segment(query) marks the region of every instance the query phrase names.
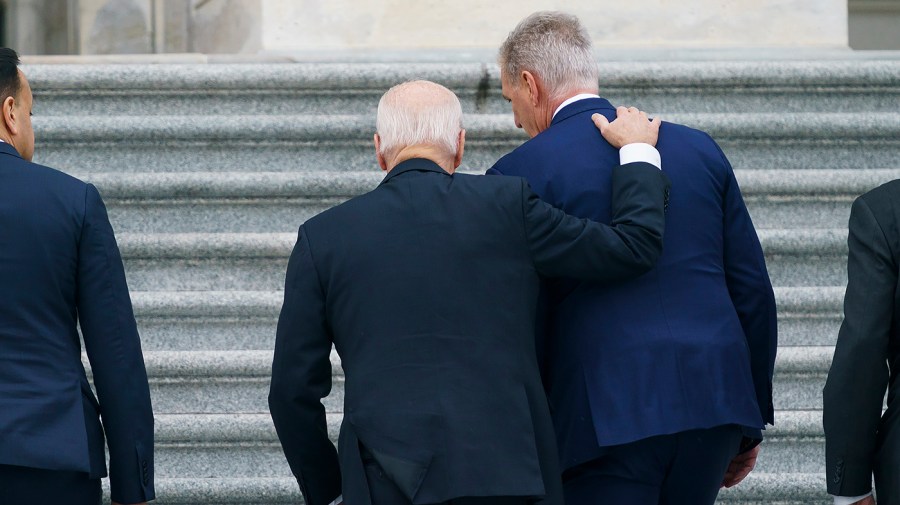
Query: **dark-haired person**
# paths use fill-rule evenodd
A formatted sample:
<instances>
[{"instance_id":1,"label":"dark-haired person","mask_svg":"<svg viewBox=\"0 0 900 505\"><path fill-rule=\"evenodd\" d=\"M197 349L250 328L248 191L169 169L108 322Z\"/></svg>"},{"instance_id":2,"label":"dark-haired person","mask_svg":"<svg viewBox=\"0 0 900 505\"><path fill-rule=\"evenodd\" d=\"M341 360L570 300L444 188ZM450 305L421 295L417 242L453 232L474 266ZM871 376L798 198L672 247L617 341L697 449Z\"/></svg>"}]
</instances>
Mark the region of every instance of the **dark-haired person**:
<instances>
[{"instance_id":1,"label":"dark-haired person","mask_svg":"<svg viewBox=\"0 0 900 505\"><path fill-rule=\"evenodd\" d=\"M0 49L0 262L0 504L97 505L101 499L100 478L106 475L104 431L109 451L111 499L114 503L133 504L153 500L153 421L147 377L120 254L103 203L95 187L56 170L33 163L34 135L31 123L32 93L14 50ZM99 399L94 398L82 364L78 326L79 322Z\"/></svg>"},{"instance_id":2,"label":"dark-haired person","mask_svg":"<svg viewBox=\"0 0 900 505\"><path fill-rule=\"evenodd\" d=\"M823 419L825 434L826 472L828 493L835 496L834 505L900 505L900 373L900 205L900 180L895 180L863 194L852 205L849 221L848 255L848 281L844 301L844 318L837 339L833 359L824 389ZM875 497L871 496L873 476L875 485ZM882 412L886 394L888 408Z\"/></svg>"}]
</instances>

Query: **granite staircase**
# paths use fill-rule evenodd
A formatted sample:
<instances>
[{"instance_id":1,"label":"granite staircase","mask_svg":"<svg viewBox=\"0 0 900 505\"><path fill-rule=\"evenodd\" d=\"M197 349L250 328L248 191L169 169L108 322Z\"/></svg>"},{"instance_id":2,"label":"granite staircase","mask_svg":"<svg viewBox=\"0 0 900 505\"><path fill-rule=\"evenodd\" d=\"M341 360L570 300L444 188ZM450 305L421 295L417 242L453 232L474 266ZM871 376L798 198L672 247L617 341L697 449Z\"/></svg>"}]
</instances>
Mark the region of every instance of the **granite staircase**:
<instances>
[{"instance_id":1,"label":"granite staircase","mask_svg":"<svg viewBox=\"0 0 900 505\"><path fill-rule=\"evenodd\" d=\"M301 499L276 438L266 406L267 385L285 266L300 224L314 214L377 185L380 178L371 143L377 99L391 85L414 77L438 81L456 91L463 102L468 143L463 170L481 172L524 140L500 94L498 70L488 57L484 62L415 62L153 65L29 65L25 69L35 91L36 160L96 183L104 197L122 250L141 335L156 415L157 504L297 504ZM820 58L666 58L604 62L601 93L616 104L636 105L660 117L706 130L718 141L733 164L765 250L778 302L780 339L775 381L776 427L770 428L756 469L744 483L720 494L720 504L826 504L821 394L841 316L841 302L846 281L846 225L852 198L900 174L900 55L847 52ZM342 409L342 370L333 355L334 389L326 403L331 431L336 436Z\"/></svg>"}]
</instances>

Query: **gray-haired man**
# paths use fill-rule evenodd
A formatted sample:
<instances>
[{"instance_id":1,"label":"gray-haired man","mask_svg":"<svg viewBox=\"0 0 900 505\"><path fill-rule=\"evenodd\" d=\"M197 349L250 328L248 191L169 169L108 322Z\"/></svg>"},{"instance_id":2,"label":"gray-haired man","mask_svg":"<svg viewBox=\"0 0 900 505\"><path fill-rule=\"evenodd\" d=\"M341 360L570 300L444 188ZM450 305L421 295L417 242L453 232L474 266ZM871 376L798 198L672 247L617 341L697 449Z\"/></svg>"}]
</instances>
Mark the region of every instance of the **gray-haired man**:
<instances>
[{"instance_id":1,"label":"gray-haired man","mask_svg":"<svg viewBox=\"0 0 900 505\"><path fill-rule=\"evenodd\" d=\"M712 505L721 485L736 485L753 467L764 422L772 422L771 383L776 347L775 304L760 245L727 158L707 133L663 122L657 147L674 187L668 211L664 252L658 266L643 276L611 286L579 281L554 281L544 290L548 311L542 369L560 449L567 502L571 505L604 503ZM574 216L610 222L611 173L621 154L593 132L589 117L614 118L616 108L598 96L598 71L589 35L576 17L560 12L538 12L521 21L503 44L499 57L503 94L511 103L516 124L533 138L496 163L489 173L523 176L544 200ZM621 153L623 159L640 146L626 146Z\"/></svg>"},{"instance_id":2,"label":"gray-haired man","mask_svg":"<svg viewBox=\"0 0 900 505\"><path fill-rule=\"evenodd\" d=\"M384 95L378 107L376 157L387 176L377 188L308 220L302 227L287 269L284 304L278 324L269 403L280 441L308 505L327 505L340 496L351 505L467 504L522 505L543 497L548 504L562 504L562 494L551 422L534 355L534 311L540 275L585 277L600 281L637 275L651 267L661 247L666 179L651 163L632 163L617 170L613 227L573 218L539 200L521 179L486 177L453 173L461 161L465 137L460 104L454 93L432 82L416 81L395 86ZM337 455L328 437L322 399L331 390L330 352L333 344L340 356L345 376L344 415ZM655 142L657 123L648 123L640 114L623 112L627 120L611 124L612 131L629 124L639 133L630 139Z\"/></svg>"}]
</instances>

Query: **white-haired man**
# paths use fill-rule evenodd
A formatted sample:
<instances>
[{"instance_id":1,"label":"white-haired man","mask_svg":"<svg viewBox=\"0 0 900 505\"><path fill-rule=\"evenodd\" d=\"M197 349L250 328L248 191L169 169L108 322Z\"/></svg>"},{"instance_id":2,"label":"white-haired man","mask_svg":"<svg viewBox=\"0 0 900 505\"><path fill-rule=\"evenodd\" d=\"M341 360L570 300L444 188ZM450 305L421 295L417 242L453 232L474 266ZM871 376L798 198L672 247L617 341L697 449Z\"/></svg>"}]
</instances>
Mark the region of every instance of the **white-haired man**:
<instances>
[{"instance_id":1,"label":"white-haired man","mask_svg":"<svg viewBox=\"0 0 900 505\"><path fill-rule=\"evenodd\" d=\"M674 189L668 211L664 252L656 268L635 279L612 286L572 280L547 283L542 369L558 438L567 502L572 505L607 503L712 505L721 486L737 484L753 467L764 422L773 423L771 385L777 339L774 297L762 251L729 162L708 134L679 125L663 122L657 146ZM590 37L576 17L561 12L538 12L526 18L510 34L499 51L503 95L511 102L516 125L533 138L497 162L488 173L523 176L544 200L572 215L608 223L610 218L611 172L619 162L617 150L595 134L588 118L596 115L601 123L614 117L615 108L598 95L598 71Z\"/></svg>"},{"instance_id":2,"label":"white-haired man","mask_svg":"<svg viewBox=\"0 0 900 505\"><path fill-rule=\"evenodd\" d=\"M660 171L650 163L632 163L615 170L612 227L571 217L540 201L521 179L453 174L461 162L465 137L458 98L446 88L430 82L416 81L395 86L382 97L377 112L376 157L386 176L376 189L320 214L302 225L286 274L284 303L278 325L269 404L282 447L308 505L325 505L343 500L352 505L471 504L523 505L542 498L555 505L563 502L552 427L534 353L534 311L540 275L585 277L599 282L638 275L650 268L661 250L667 182ZM327 434L325 413L321 401L331 390L332 369L329 358L332 343L340 356L344 372L344 415L337 454ZM657 126L639 113L626 111L605 133L612 137L624 132L624 141L655 142Z\"/></svg>"}]
</instances>

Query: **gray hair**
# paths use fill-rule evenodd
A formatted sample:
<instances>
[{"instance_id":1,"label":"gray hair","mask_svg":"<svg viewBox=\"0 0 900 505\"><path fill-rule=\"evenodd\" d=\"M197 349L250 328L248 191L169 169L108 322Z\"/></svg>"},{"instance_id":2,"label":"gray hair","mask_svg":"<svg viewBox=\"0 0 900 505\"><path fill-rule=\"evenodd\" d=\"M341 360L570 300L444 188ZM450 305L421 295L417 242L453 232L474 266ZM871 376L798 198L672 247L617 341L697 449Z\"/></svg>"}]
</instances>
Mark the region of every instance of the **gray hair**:
<instances>
[{"instance_id":1,"label":"gray hair","mask_svg":"<svg viewBox=\"0 0 900 505\"><path fill-rule=\"evenodd\" d=\"M599 76L597 64L593 54L591 37L576 16L556 11L540 11L532 14L520 22L508 36L500 48L498 59L500 66L510 83L517 86L519 72L526 70L532 72L542 80L552 98L557 98L574 88L597 89Z\"/></svg>"},{"instance_id":2,"label":"gray hair","mask_svg":"<svg viewBox=\"0 0 900 505\"><path fill-rule=\"evenodd\" d=\"M462 125L462 112L459 100L453 92L446 88L433 82L420 80L404 82L389 89L380 99L377 110L376 129L381 141L381 153L385 154L395 149L416 145L428 144L444 148L450 153L455 153L458 146L458 138Z\"/></svg>"}]
</instances>

